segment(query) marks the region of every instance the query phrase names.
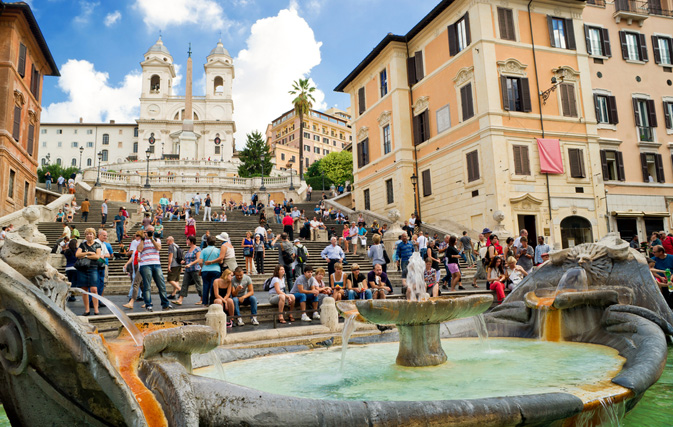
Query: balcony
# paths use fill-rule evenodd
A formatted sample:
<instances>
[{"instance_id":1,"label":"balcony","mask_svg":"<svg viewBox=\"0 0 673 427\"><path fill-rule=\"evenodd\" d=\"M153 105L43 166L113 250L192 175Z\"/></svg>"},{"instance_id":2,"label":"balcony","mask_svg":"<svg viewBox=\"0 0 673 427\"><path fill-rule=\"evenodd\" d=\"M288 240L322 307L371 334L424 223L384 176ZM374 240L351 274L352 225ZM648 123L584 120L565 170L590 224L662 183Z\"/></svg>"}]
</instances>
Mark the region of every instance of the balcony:
<instances>
[{"instance_id":1,"label":"balcony","mask_svg":"<svg viewBox=\"0 0 673 427\"><path fill-rule=\"evenodd\" d=\"M587 0L587 4L588 4L601 7L605 7L605 0Z\"/></svg>"},{"instance_id":2,"label":"balcony","mask_svg":"<svg viewBox=\"0 0 673 427\"><path fill-rule=\"evenodd\" d=\"M616 23L620 23L622 19L626 20L628 25L631 25L635 20L641 27L645 19L649 16L650 10L649 2L640 0L615 0L615 11L613 15Z\"/></svg>"}]
</instances>

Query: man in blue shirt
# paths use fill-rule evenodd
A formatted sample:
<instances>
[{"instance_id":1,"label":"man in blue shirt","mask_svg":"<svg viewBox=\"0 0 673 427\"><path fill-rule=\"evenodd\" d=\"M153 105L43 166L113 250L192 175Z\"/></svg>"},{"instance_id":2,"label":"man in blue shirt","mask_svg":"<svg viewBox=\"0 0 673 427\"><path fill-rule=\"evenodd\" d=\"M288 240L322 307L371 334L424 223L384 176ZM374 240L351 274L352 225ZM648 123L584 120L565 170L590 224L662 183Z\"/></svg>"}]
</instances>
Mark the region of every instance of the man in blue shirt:
<instances>
[{"instance_id":1,"label":"man in blue shirt","mask_svg":"<svg viewBox=\"0 0 673 427\"><path fill-rule=\"evenodd\" d=\"M98 239L95 240L100 244L102 249L101 254L101 258L103 258L105 262L103 266L99 266L98 274L99 280L98 289L98 295L103 296L108 270L109 261L113 255L113 249L111 245L108 241L108 232L101 228L98 232Z\"/></svg>"},{"instance_id":2,"label":"man in blue shirt","mask_svg":"<svg viewBox=\"0 0 673 427\"><path fill-rule=\"evenodd\" d=\"M542 236L538 236L538 244L535 250L534 264L537 266L543 263L542 254L548 253L551 249L549 245L545 244L544 237Z\"/></svg>"},{"instance_id":3,"label":"man in blue shirt","mask_svg":"<svg viewBox=\"0 0 673 427\"><path fill-rule=\"evenodd\" d=\"M397 245L396 252L397 256L400 261L400 267L403 272L405 272L407 268L410 258L413 253L413 244L408 240L408 236L406 233L402 235L402 241Z\"/></svg>"},{"instance_id":4,"label":"man in blue shirt","mask_svg":"<svg viewBox=\"0 0 673 427\"><path fill-rule=\"evenodd\" d=\"M653 259L655 263L655 269L664 271L668 269L673 270L673 255L668 254L667 255L662 245L657 245L653 247L653 252L654 256ZM665 287L660 287L662 293L669 307L673 307L673 296L666 285Z\"/></svg>"},{"instance_id":5,"label":"man in blue shirt","mask_svg":"<svg viewBox=\"0 0 673 427\"><path fill-rule=\"evenodd\" d=\"M345 255L341 247L337 245L337 237L332 237L330 241L330 245L323 249L321 253L321 257L329 261L328 268L328 276L329 278L333 272L334 274L334 264L340 262L344 259Z\"/></svg>"}]
</instances>

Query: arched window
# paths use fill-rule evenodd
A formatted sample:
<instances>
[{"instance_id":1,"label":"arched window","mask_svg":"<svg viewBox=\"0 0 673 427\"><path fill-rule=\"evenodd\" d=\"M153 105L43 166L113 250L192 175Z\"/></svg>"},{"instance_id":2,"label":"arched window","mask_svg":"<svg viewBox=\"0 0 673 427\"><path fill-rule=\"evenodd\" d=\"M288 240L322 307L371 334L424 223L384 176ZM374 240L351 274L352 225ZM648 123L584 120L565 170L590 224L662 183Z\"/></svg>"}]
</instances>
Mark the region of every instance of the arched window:
<instances>
[{"instance_id":1,"label":"arched window","mask_svg":"<svg viewBox=\"0 0 673 427\"><path fill-rule=\"evenodd\" d=\"M160 93L160 77L157 75L152 75L150 81L150 93Z\"/></svg>"},{"instance_id":2,"label":"arched window","mask_svg":"<svg viewBox=\"0 0 673 427\"><path fill-rule=\"evenodd\" d=\"M564 248L573 247L580 244L593 242L592 226L589 220L580 216L569 216L561 221L560 228L561 228L562 246Z\"/></svg>"},{"instance_id":3,"label":"arched window","mask_svg":"<svg viewBox=\"0 0 673 427\"><path fill-rule=\"evenodd\" d=\"M109 134L103 134L102 139L102 144L105 145L109 145Z\"/></svg>"},{"instance_id":4,"label":"arched window","mask_svg":"<svg viewBox=\"0 0 673 427\"><path fill-rule=\"evenodd\" d=\"M136 154L138 153L138 142L134 142L133 145L133 153Z\"/></svg>"},{"instance_id":5,"label":"arched window","mask_svg":"<svg viewBox=\"0 0 673 427\"><path fill-rule=\"evenodd\" d=\"M184 120L185 118L185 111L186 110L182 109L174 115L174 119L172 120ZM194 111L193 112L193 120L199 120L199 118L198 114Z\"/></svg>"},{"instance_id":6,"label":"arched window","mask_svg":"<svg viewBox=\"0 0 673 427\"><path fill-rule=\"evenodd\" d=\"M43 166L47 165L47 163L46 158L42 158L41 163Z\"/></svg>"},{"instance_id":7,"label":"arched window","mask_svg":"<svg viewBox=\"0 0 673 427\"><path fill-rule=\"evenodd\" d=\"M57 158L56 160L56 164L58 165L62 165L62 161L61 158Z\"/></svg>"},{"instance_id":8,"label":"arched window","mask_svg":"<svg viewBox=\"0 0 673 427\"><path fill-rule=\"evenodd\" d=\"M90 158L89 157L86 161L87 166L92 166L92 159Z\"/></svg>"},{"instance_id":9,"label":"arched window","mask_svg":"<svg viewBox=\"0 0 673 427\"><path fill-rule=\"evenodd\" d=\"M214 90L215 94L222 94L224 91L224 85L223 78L219 76L216 76L214 80Z\"/></svg>"},{"instance_id":10,"label":"arched window","mask_svg":"<svg viewBox=\"0 0 673 427\"><path fill-rule=\"evenodd\" d=\"M77 160L76 158L72 158L71 161L71 166L77 166Z\"/></svg>"},{"instance_id":11,"label":"arched window","mask_svg":"<svg viewBox=\"0 0 673 427\"><path fill-rule=\"evenodd\" d=\"M108 160L108 150L102 150L102 161L107 162Z\"/></svg>"}]
</instances>

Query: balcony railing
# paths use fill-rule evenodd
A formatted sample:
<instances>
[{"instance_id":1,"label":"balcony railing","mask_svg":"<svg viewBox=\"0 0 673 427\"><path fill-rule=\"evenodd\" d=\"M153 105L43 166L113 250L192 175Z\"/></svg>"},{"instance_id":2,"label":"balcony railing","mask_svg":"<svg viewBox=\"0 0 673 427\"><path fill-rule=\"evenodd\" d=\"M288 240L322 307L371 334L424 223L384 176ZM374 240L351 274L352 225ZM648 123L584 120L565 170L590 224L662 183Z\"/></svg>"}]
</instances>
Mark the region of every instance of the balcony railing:
<instances>
[{"instance_id":1,"label":"balcony railing","mask_svg":"<svg viewBox=\"0 0 673 427\"><path fill-rule=\"evenodd\" d=\"M653 142L654 140L653 135L653 131L651 127L640 127L639 125L638 130L639 136L639 140L642 142Z\"/></svg>"},{"instance_id":2,"label":"balcony railing","mask_svg":"<svg viewBox=\"0 0 673 427\"><path fill-rule=\"evenodd\" d=\"M615 0L615 11L614 16L618 22L621 18L629 20L629 24L634 20L641 24L650 15L673 17L673 11L667 9L665 4L662 4L662 0ZM594 0L591 4L599 5L604 4L604 0Z\"/></svg>"},{"instance_id":3,"label":"balcony railing","mask_svg":"<svg viewBox=\"0 0 673 427\"><path fill-rule=\"evenodd\" d=\"M587 4L603 7L605 6L605 0L587 0Z\"/></svg>"}]
</instances>

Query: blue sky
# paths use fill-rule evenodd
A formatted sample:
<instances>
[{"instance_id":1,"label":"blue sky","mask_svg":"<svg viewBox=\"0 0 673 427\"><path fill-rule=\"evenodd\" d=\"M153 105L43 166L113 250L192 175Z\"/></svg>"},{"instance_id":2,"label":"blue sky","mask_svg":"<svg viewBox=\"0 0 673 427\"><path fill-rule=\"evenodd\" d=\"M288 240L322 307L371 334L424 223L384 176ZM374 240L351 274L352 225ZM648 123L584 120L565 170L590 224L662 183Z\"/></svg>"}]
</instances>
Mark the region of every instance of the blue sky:
<instances>
[{"instance_id":1,"label":"blue sky","mask_svg":"<svg viewBox=\"0 0 673 427\"><path fill-rule=\"evenodd\" d=\"M128 121L137 116L140 63L143 54L157 39L160 32L178 67L178 94L184 94L184 67L188 42L192 43L194 63L194 95L203 92L203 62L220 37L235 61L236 75L234 82L235 119L238 127L237 145L241 145L245 132L255 129L264 131L267 123L291 107L287 92L293 80L302 76L310 77L320 91L317 96L317 107L348 107L349 97L331 91L369 52L389 32L404 34L437 4L437 0L110 0L30 0L34 13L63 76L59 78L47 77L44 84L43 122L74 121L83 116L86 121L116 120Z\"/></svg>"}]
</instances>

